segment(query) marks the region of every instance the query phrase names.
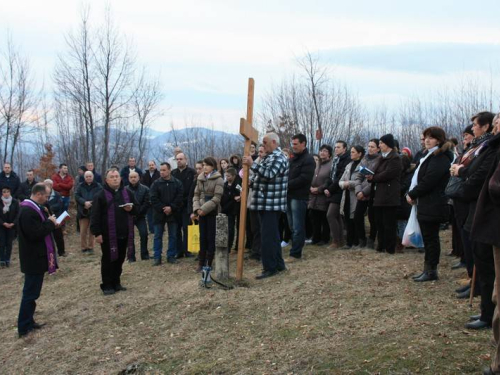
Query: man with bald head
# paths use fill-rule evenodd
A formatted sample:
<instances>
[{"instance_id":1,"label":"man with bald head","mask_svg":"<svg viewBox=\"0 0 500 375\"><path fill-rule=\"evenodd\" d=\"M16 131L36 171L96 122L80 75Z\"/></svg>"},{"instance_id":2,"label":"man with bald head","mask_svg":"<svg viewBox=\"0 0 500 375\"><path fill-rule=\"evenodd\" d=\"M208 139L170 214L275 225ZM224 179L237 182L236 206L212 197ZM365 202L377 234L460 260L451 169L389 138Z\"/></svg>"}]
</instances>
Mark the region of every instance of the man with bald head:
<instances>
[{"instance_id":1,"label":"man with bald head","mask_svg":"<svg viewBox=\"0 0 500 375\"><path fill-rule=\"evenodd\" d=\"M147 213L150 207L149 188L146 186L140 183L140 177L138 173L134 171L129 173L129 184L127 188L134 196L138 206L138 212L136 216L134 216L134 224L137 228L140 236L141 256L141 260L150 260L148 248L148 234L146 220ZM133 255L127 260L130 262L136 262L135 249L135 243L134 245Z\"/></svg>"},{"instance_id":2,"label":"man with bald head","mask_svg":"<svg viewBox=\"0 0 500 375\"><path fill-rule=\"evenodd\" d=\"M190 213L188 209L188 200L192 186L195 180L196 172L193 168L189 167L186 155L181 152L176 155L177 168L172 171L172 176L181 181L183 188L183 201L181 209L177 217L178 226L177 227L177 258L188 257L192 256L187 247L187 229L190 219Z\"/></svg>"}]
</instances>

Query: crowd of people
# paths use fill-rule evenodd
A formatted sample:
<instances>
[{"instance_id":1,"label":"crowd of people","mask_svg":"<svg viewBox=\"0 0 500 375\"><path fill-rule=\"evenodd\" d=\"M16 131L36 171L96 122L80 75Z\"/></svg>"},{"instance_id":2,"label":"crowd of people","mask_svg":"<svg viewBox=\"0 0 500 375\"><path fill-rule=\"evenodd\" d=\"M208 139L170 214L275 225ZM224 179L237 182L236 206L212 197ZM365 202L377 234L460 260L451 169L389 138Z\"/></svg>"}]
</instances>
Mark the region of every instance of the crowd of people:
<instances>
[{"instance_id":1,"label":"crowd of people","mask_svg":"<svg viewBox=\"0 0 500 375\"><path fill-rule=\"evenodd\" d=\"M472 293L481 297L481 312L465 325L470 329L495 327L498 356L500 356L500 319L492 297L500 293L494 286L500 266L500 236L497 225L500 218L500 117L490 112L479 112L471 118L472 124L464 129L461 147L457 139L450 139L442 128L433 125L421 133L421 149L414 154L390 134L369 140L366 145L349 145L341 140L320 146L318 154L310 154L304 134L296 134L291 138L290 149L280 147L278 135L271 133L265 134L260 145L252 145L250 155L235 155L218 160L210 156L198 161L191 167L185 154L177 147L172 158L157 165L155 161L149 161L147 170L141 170L132 156L124 168L112 166L101 176L90 162L79 168L76 179L69 175L67 164L61 164L57 173L42 182L36 181L33 170L28 171L23 183L7 162L0 176L2 194L0 218L0 267L10 267L13 240L18 235L21 269L26 276L18 324L19 335L23 336L40 326L33 320L35 301L39 296L45 272L56 272L58 255L65 256L64 225L55 219L68 209L72 195L75 201L82 254L92 253L96 241L101 247L102 292L107 296L126 289L121 282L123 261L135 262L134 226L139 233L141 261L153 258L153 266L162 265L162 259L173 265L182 257L195 257L188 249L188 224L199 222L200 242L196 271L213 265L215 250L217 214L226 214L228 222L227 252L237 251L238 237L245 235L249 259L261 261L263 270L256 278L265 279L287 270L286 264L303 260L305 243L335 249L367 248L391 255L405 251L405 246L416 244L408 237L416 231L421 234L422 244L418 250L424 253L423 270L412 278L419 283L437 280L441 253L440 230L451 225L453 242L450 254L461 258L453 269L465 268L471 281L457 291L457 298L467 298ZM242 178L246 165L249 175L249 197L246 206L241 205ZM241 209L248 210L245 233L238 233ZM496 355L489 373L499 373L500 365ZM168 232L168 247L164 258L163 248L165 228ZM151 256L148 241L148 234L154 234ZM282 254L283 247L289 249L286 261Z\"/></svg>"}]
</instances>

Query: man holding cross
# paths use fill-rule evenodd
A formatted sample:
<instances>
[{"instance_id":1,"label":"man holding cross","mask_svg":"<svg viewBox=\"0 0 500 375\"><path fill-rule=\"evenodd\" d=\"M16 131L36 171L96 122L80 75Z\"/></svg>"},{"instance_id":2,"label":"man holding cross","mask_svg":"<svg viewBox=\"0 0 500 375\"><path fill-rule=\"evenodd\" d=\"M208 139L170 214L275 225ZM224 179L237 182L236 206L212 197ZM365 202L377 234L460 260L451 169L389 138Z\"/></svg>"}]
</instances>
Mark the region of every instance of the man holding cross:
<instances>
[{"instance_id":1,"label":"man holding cross","mask_svg":"<svg viewBox=\"0 0 500 375\"><path fill-rule=\"evenodd\" d=\"M248 166L255 174L255 178L253 182L253 194L250 209L258 211L261 223L261 237L266 240L261 243L263 270L261 275L256 276L256 279L262 279L276 275L277 273L286 269L282 255L279 230L279 219L282 212L286 212L287 206L287 197L289 166L287 158L280 149L278 135L274 133L267 133L263 139L263 144L266 154L260 164L255 163L251 156L244 156L243 163Z\"/></svg>"}]
</instances>

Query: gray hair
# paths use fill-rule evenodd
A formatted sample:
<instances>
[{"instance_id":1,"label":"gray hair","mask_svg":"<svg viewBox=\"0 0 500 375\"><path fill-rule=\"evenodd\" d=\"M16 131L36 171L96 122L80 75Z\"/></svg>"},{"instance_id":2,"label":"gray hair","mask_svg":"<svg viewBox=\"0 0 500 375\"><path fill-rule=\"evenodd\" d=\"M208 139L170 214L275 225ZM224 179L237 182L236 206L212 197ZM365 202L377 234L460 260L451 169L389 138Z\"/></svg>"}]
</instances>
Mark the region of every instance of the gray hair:
<instances>
[{"instance_id":1,"label":"gray hair","mask_svg":"<svg viewBox=\"0 0 500 375\"><path fill-rule=\"evenodd\" d=\"M272 132L268 132L270 133L266 133L264 137L267 138L272 141L275 141L278 146L279 146L280 142L279 137L276 133Z\"/></svg>"},{"instance_id":2,"label":"gray hair","mask_svg":"<svg viewBox=\"0 0 500 375\"><path fill-rule=\"evenodd\" d=\"M44 182L44 184L48 185L53 186L53 181L50 179L45 179Z\"/></svg>"}]
</instances>

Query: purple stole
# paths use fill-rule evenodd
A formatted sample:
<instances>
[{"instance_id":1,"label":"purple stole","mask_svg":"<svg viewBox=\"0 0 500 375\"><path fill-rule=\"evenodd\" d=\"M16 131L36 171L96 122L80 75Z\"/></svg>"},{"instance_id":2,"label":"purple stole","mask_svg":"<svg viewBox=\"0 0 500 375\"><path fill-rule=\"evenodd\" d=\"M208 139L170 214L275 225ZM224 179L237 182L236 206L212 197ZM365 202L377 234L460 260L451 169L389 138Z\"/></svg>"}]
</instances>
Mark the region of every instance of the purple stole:
<instances>
[{"instance_id":1,"label":"purple stole","mask_svg":"<svg viewBox=\"0 0 500 375\"><path fill-rule=\"evenodd\" d=\"M108 233L110 245L110 257L112 262L118 260L118 255L117 234L116 229L115 206L113 194L106 189L104 189L104 193L106 198L107 204L107 211ZM133 256L134 250L134 229L133 218L129 213L128 218L128 249L127 256L129 259ZM122 195L125 203L130 203L129 192L124 187L122 190Z\"/></svg>"},{"instance_id":2,"label":"purple stole","mask_svg":"<svg viewBox=\"0 0 500 375\"><path fill-rule=\"evenodd\" d=\"M52 234L48 234L45 238L45 243L47 251L48 267L48 273L53 275L58 267L55 253L55 249ZM34 202L29 199L27 199L20 203L20 206L30 208L38 213L43 223L47 220L40 207Z\"/></svg>"}]
</instances>

